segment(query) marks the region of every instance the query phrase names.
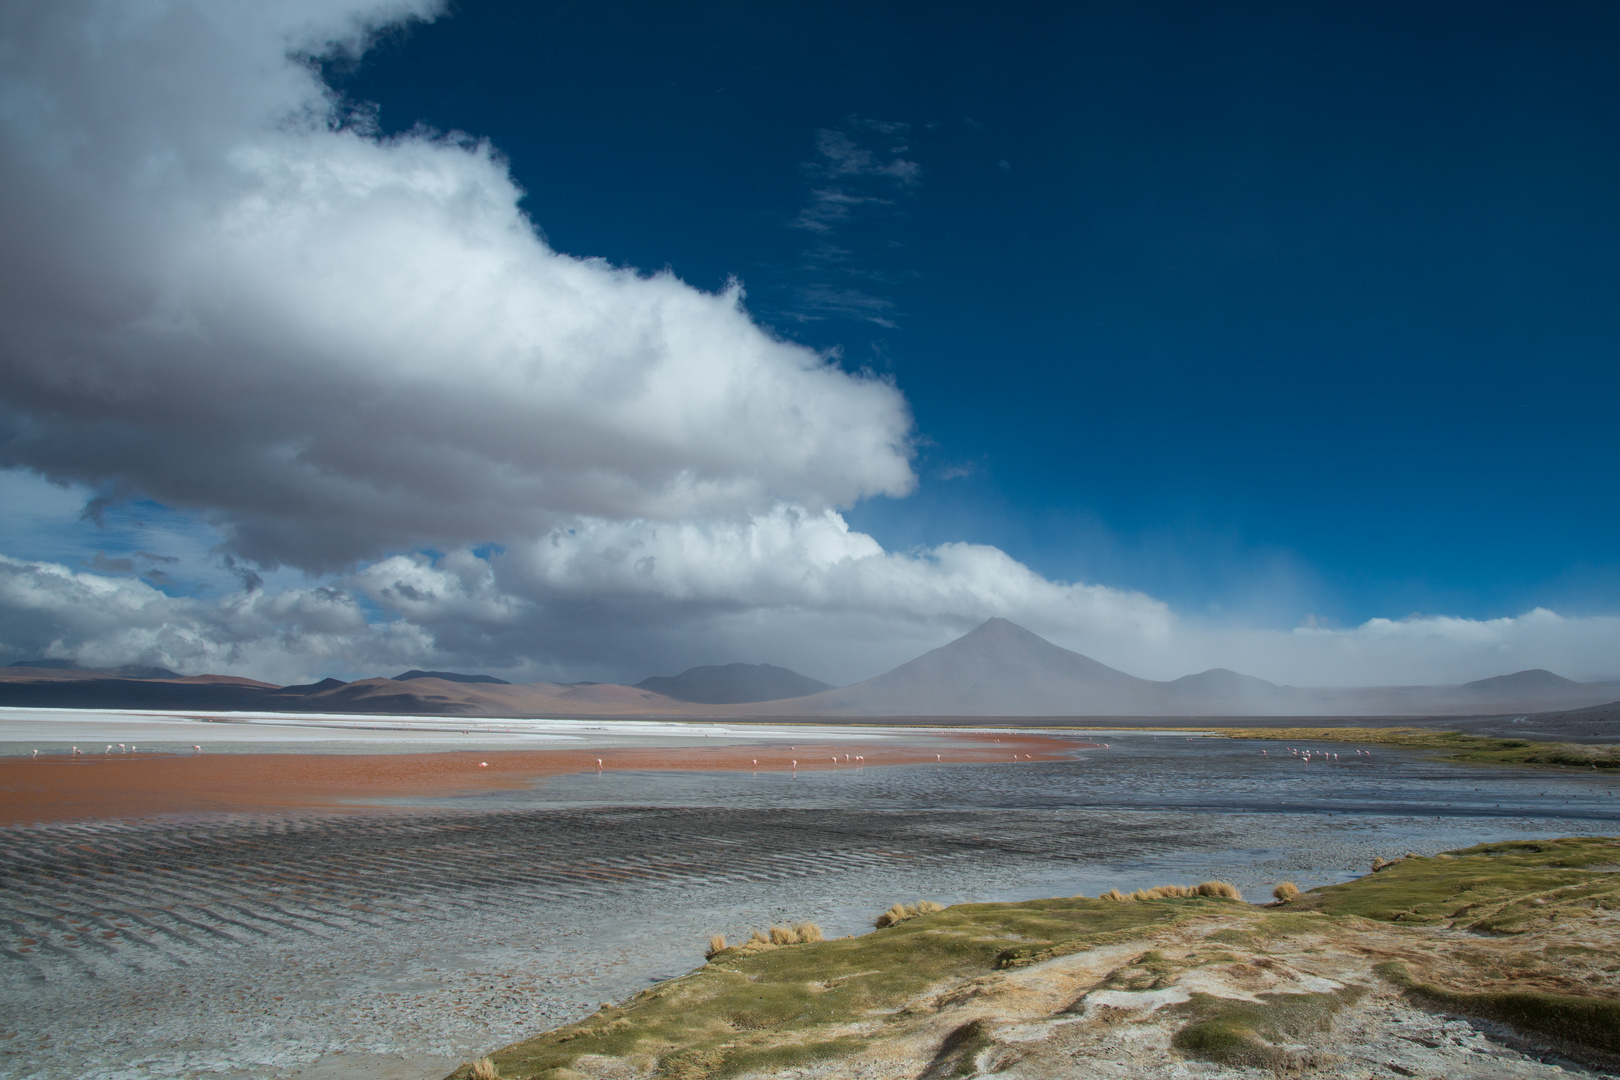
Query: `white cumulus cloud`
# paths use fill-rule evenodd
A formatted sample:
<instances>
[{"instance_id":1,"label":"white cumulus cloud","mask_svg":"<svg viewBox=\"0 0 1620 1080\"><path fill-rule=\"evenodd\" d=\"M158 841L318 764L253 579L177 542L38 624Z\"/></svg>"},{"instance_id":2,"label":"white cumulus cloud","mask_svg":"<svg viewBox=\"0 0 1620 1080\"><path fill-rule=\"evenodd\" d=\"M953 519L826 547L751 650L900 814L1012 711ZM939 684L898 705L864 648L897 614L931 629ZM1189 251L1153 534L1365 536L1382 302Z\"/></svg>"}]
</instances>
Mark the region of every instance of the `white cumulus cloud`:
<instances>
[{"instance_id":1,"label":"white cumulus cloud","mask_svg":"<svg viewBox=\"0 0 1620 1080\"><path fill-rule=\"evenodd\" d=\"M409 548L530 538L573 516L675 520L749 514L785 499L815 509L912 489L909 409L892 384L846 373L808 349L772 338L748 318L738 287L717 294L550 250L517 205L522 193L488 144L418 133L387 140L345 125L316 71L297 57L363 42L367 28L431 7L377 2L317 5L50 3L8 5L0 31L0 227L6 288L0 294L0 460L62 479L128 490L210 515L240 555L321 570Z\"/></svg>"},{"instance_id":2,"label":"white cumulus cloud","mask_svg":"<svg viewBox=\"0 0 1620 1080\"><path fill-rule=\"evenodd\" d=\"M288 681L421 667L472 667L520 678L634 678L700 663L773 661L837 683L872 676L997 615L1136 674L1166 679L1219 664L1296 685L1447 682L1540 665L1577 678L1619 675L1620 620L1530 612L1514 618L1377 620L1346 630L1241 630L1191 620L1141 592L1047 579L994 547L959 542L897 553L848 526L840 510L871 496L904 496L913 489L911 412L898 389L761 330L736 286L716 293L550 249L520 206L522 195L495 147L457 134L381 137L332 98L308 57L361 51L379 28L439 13L433 0L282 0L258 3L14 0L0 8L0 471L0 492L30 505L3 507L0 536L29 550L0 557L0 658L61 657L92 665L143 663ZM820 233L918 183L900 125L851 121L862 137L824 131L806 226ZM154 524L102 513L105 529L72 520L86 502L159 507ZM811 304L886 321L890 305L849 291Z\"/></svg>"}]
</instances>

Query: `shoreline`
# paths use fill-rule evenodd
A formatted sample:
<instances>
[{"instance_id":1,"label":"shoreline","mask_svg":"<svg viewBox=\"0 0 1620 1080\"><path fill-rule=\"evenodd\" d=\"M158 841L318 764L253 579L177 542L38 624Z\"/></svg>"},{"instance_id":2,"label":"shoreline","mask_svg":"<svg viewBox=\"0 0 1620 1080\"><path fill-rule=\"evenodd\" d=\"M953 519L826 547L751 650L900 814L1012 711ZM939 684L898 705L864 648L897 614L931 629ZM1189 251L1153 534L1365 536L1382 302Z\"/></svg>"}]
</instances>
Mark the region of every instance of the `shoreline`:
<instances>
[{"instance_id":1,"label":"shoreline","mask_svg":"<svg viewBox=\"0 0 1620 1080\"><path fill-rule=\"evenodd\" d=\"M528 788L549 776L604 771L795 773L939 763L957 765L1068 760L1075 751L1100 748L1101 743L1049 735L999 732L992 734L931 733L925 746L917 738L825 739L800 747L779 738L756 744L515 750L456 750L379 753L270 752L248 753L93 753L0 759L0 827L75 821L142 818L175 814L324 809L361 812L391 808L383 800L413 797L434 799Z\"/></svg>"}]
</instances>

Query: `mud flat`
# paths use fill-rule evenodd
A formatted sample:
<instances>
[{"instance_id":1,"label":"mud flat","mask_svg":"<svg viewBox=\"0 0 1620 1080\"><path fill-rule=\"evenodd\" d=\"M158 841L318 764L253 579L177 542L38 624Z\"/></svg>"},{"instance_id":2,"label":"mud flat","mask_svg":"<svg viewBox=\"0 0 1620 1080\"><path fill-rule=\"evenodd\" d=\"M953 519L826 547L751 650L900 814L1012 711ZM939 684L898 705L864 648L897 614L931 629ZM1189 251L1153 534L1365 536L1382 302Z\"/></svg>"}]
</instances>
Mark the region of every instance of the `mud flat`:
<instances>
[{"instance_id":1,"label":"mud flat","mask_svg":"<svg viewBox=\"0 0 1620 1080\"><path fill-rule=\"evenodd\" d=\"M788 731L756 742L695 746L598 746L545 749L446 750L424 753L260 753L130 752L88 744L82 753L0 758L0 825L83 819L123 819L192 813L373 806L391 800L427 801L489 792L529 790L538 780L569 773L620 772L706 772L791 773L924 763L1023 762L1062 760L1100 743L1006 732L981 735L954 733L898 739L852 733L793 745Z\"/></svg>"}]
</instances>

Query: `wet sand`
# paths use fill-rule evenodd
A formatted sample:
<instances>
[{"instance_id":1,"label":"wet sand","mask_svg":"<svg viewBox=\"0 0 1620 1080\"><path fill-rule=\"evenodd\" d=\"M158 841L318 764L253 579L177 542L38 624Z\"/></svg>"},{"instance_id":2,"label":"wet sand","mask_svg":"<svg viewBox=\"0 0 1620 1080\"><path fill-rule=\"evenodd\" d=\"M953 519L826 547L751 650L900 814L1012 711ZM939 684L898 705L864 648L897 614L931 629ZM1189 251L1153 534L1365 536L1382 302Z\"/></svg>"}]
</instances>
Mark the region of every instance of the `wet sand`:
<instances>
[{"instance_id":1,"label":"wet sand","mask_svg":"<svg viewBox=\"0 0 1620 1080\"><path fill-rule=\"evenodd\" d=\"M0 759L0 825L24 825L73 820L124 819L171 814L230 813L301 809L371 808L394 799L427 800L487 792L521 790L548 776L597 771L808 772L887 765L1057 761L1099 744L1040 735L996 732L968 734L949 733L906 739L820 741L797 748L788 742L694 746L355 754L266 753L210 754L87 753L80 756Z\"/></svg>"}]
</instances>

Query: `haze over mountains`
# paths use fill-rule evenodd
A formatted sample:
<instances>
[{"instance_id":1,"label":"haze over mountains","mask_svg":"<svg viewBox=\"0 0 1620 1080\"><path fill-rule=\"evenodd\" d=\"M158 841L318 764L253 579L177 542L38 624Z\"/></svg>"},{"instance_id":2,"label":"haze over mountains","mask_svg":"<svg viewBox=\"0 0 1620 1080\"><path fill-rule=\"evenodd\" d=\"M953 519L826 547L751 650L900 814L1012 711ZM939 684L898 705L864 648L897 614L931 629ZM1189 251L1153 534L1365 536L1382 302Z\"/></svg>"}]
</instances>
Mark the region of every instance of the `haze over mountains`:
<instances>
[{"instance_id":1,"label":"haze over mountains","mask_svg":"<svg viewBox=\"0 0 1620 1080\"><path fill-rule=\"evenodd\" d=\"M180 677L159 668L92 671L51 663L0 668L0 706L388 713L500 717L613 715L834 717L1335 716L1472 715L1580 708L1620 700L1620 681L1578 683L1539 668L1454 686L1304 688L1282 686L1221 668L1164 682L1138 678L1053 644L1006 619L992 618L965 636L872 679L840 689L773 665L732 664L694 668L675 676L647 678L637 685L547 683L509 684L489 676L413 670L399 676L279 687L231 676Z\"/></svg>"},{"instance_id":2,"label":"haze over mountains","mask_svg":"<svg viewBox=\"0 0 1620 1080\"><path fill-rule=\"evenodd\" d=\"M831 685L782 667L765 664L754 665L735 663L727 665L694 667L674 677L651 677L636 684L638 688L650 690L688 703L725 704L754 703L802 697L833 688Z\"/></svg>"},{"instance_id":3,"label":"haze over mountains","mask_svg":"<svg viewBox=\"0 0 1620 1080\"><path fill-rule=\"evenodd\" d=\"M1290 688L1220 668L1166 682L1140 679L1053 644L1006 619L992 618L965 636L868 681L790 701L762 704L758 711L774 714L873 716L1260 716L1469 714L1484 711L1532 711L1604 703L1620 697L1620 682L1578 683L1538 669L1450 687Z\"/></svg>"}]
</instances>

